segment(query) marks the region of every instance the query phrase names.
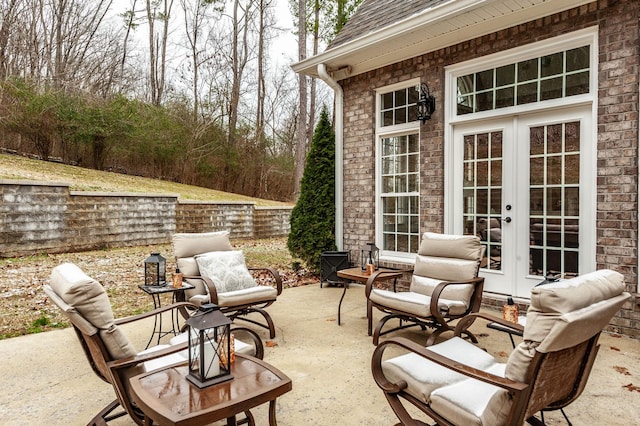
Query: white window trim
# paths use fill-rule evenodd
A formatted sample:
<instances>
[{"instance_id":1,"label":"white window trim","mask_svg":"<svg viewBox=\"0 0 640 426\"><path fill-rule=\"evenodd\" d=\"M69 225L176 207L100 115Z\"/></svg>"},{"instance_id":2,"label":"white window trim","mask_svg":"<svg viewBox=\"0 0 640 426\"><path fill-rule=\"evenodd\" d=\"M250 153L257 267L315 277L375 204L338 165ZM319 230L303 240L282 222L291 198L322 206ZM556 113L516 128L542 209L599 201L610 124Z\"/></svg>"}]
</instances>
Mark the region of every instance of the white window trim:
<instances>
[{"instance_id":1,"label":"white window trim","mask_svg":"<svg viewBox=\"0 0 640 426\"><path fill-rule=\"evenodd\" d=\"M598 56L598 27L594 26L563 35L488 55L445 67L444 128L444 163L445 167L444 186L444 233L453 232L455 214L452 201L455 189L453 163L454 159L452 142L454 125L456 124L531 112L543 109L548 110L586 104L590 104L592 112L592 140L597 142ZM456 99L457 87L456 77L476 72L492 67L497 67L550 54L568 50L585 45L590 45L590 93L533 103L456 116L457 103L451 100ZM593 223L592 230L585 240L587 244L596 245L595 216L589 221ZM592 170L597 170L597 143L594 143L590 154ZM591 205L596 206L596 193L594 189ZM591 187L596 188L596 172Z\"/></svg>"},{"instance_id":2,"label":"white window trim","mask_svg":"<svg viewBox=\"0 0 640 426\"><path fill-rule=\"evenodd\" d=\"M415 78L375 89L375 121L376 125L375 136L375 165L374 169L375 179L375 206L374 210L375 222L375 242L378 247L383 247L383 211L381 201L381 188L382 184L381 175L381 146L380 142L382 138L405 135L413 133L420 133L420 121L414 121L398 125L386 126L381 126L380 117L380 112L381 108L380 99L382 94L405 88L419 85L421 81L419 78ZM414 263L416 255L411 253L403 253L380 250L380 260L389 262ZM418 192L420 195L420 188Z\"/></svg>"}]
</instances>

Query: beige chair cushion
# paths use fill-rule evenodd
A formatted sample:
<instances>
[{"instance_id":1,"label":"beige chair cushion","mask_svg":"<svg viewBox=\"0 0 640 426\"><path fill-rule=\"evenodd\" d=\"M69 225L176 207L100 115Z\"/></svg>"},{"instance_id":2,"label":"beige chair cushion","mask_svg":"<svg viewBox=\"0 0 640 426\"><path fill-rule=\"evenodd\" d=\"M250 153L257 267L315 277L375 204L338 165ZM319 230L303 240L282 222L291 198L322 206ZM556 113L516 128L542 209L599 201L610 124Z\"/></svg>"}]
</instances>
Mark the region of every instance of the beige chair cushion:
<instances>
[{"instance_id":1,"label":"beige chair cushion","mask_svg":"<svg viewBox=\"0 0 640 426\"><path fill-rule=\"evenodd\" d=\"M431 302L431 297L420 293L412 292L395 292L387 290L377 289L373 289L370 295L370 299L373 303L388 307L396 310L424 318L431 316L430 304ZM455 300L440 298L438 304L440 311L447 312L452 315L459 315L464 313L468 306L468 302L461 300Z\"/></svg>"},{"instance_id":2,"label":"beige chair cushion","mask_svg":"<svg viewBox=\"0 0 640 426\"><path fill-rule=\"evenodd\" d=\"M270 286L265 285L261 286L256 285L255 287L222 293L218 293L218 305L222 307L231 307L246 304L252 304L269 301L275 301L277 297L277 290Z\"/></svg>"},{"instance_id":3,"label":"beige chair cushion","mask_svg":"<svg viewBox=\"0 0 640 426\"><path fill-rule=\"evenodd\" d=\"M81 316L77 310L69 305L60 298L50 285L44 285L43 289L51 301L66 314L74 326L78 328L83 333L90 336L95 335L99 330L90 323L82 316Z\"/></svg>"},{"instance_id":4,"label":"beige chair cushion","mask_svg":"<svg viewBox=\"0 0 640 426\"><path fill-rule=\"evenodd\" d=\"M456 383L436 389L431 395L431 408L454 424L461 425L495 426L505 424L506 418L511 407L511 400L507 391L498 387L475 379L468 378ZM504 377L505 364L495 364L484 371L499 376Z\"/></svg>"},{"instance_id":5,"label":"beige chair cushion","mask_svg":"<svg viewBox=\"0 0 640 426\"><path fill-rule=\"evenodd\" d=\"M78 267L71 263L63 263L53 269L50 278L50 286L57 295L71 308L77 311L85 320L98 329L102 339L109 353L114 360L136 355L136 351L126 336L114 323L114 317L108 297L102 285L88 276Z\"/></svg>"},{"instance_id":6,"label":"beige chair cushion","mask_svg":"<svg viewBox=\"0 0 640 426\"><path fill-rule=\"evenodd\" d=\"M409 291L431 296L436 286L444 281L455 282L463 282L471 280L477 276L484 247L477 236L461 235L450 235L425 232L416 259L412 280ZM467 306L474 291L473 285L464 285L448 286L441 294L442 298L452 300L463 301Z\"/></svg>"},{"instance_id":7,"label":"beige chair cushion","mask_svg":"<svg viewBox=\"0 0 640 426\"><path fill-rule=\"evenodd\" d=\"M481 245L479 237L468 235L453 235L424 232L418 252L419 255L449 258L455 258L478 261L484 246Z\"/></svg>"},{"instance_id":8,"label":"beige chair cushion","mask_svg":"<svg viewBox=\"0 0 640 426\"><path fill-rule=\"evenodd\" d=\"M453 284L447 286L440 295L441 299L453 300L461 302L465 308L469 305L474 289L474 284ZM414 274L411 279L410 292L421 294L427 296L432 296L435 289L439 284L446 280L435 279Z\"/></svg>"},{"instance_id":9,"label":"beige chair cushion","mask_svg":"<svg viewBox=\"0 0 640 426\"><path fill-rule=\"evenodd\" d=\"M172 242L174 253L177 259L191 257L193 257L198 254L215 251L225 251L233 249L230 243L228 231L217 231L219 232L197 233L177 233L172 236Z\"/></svg>"},{"instance_id":10,"label":"beige chair cushion","mask_svg":"<svg viewBox=\"0 0 640 426\"><path fill-rule=\"evenodd\" d=\"M215 231L217 232L195 233L177 233L172 236L172 243L177 266L185 276L201 276L197 263L194 256L204 253L218 251L228 251L233 250L229 238L229 231ZM185 293L187 300L197 305L209 302L209 298L205 283L201 280L193 279L185 279L188 283L194 286L194 289L186 290Z\"/></svg>"},{"instance_id":11,"label":"beige chair cushion","mask_svg":"<svg viewBox=\"0 0 640 426\"><path fill-rule=\"evenodd\" d=\"M480 258L473 260L417 255L414 270L414 275L436 279L442 281L447 281L458 282L467 281L474 278L477 274Z\"/></svg>"},{"instance_id":12,"label":"beige chair cushion","mask_svg":"<svg viewBox=\"0 0 640 426\"><path fill-rule=\"evenodd\" d=\"M526 325L523 335L523 340L510 355L505 375L512 380L524 381L528 367L536 351L543 352L557 351L572 346L597 334L605 327L629 296L624 290L625 286L622 275L612 270L599 270L570 279L534 287L531 292L531 303L527 312Z\"/></svg>"},{"instance_id":13,"label":"beige chair cushion","mask_svg":"<svg viewBox=\"0 0 640 426\"><path fill-rule=\"evenodd\" d=\"M499 419L503 419L510 406L507 393L499 388L471 379L410 352L383 362L382 367L385 377L393 383L403 380L407 382L407 392L418 399L431 404L440 413L456 424L478 424L491 425L500 424ZM504 364L498 363L490 354L458 337L454 337L446 341L429 347L427 349L463 364L504 377ZM459 407L451 405L460 403Z\"/></svg>"},{"instance_id":14,"label":"beige chair cushion","mask_svg":"<svg viewBox=\"0 0 640 426\"><path fill-rule=\"evenodd\" d=\"M200 254L195 256L200 275L211 278L215 286L219 296L224 293L256 287L257 284L248 270L246 266L244 256L242 251L218 251Z\"/></svg>"}]
</instances>

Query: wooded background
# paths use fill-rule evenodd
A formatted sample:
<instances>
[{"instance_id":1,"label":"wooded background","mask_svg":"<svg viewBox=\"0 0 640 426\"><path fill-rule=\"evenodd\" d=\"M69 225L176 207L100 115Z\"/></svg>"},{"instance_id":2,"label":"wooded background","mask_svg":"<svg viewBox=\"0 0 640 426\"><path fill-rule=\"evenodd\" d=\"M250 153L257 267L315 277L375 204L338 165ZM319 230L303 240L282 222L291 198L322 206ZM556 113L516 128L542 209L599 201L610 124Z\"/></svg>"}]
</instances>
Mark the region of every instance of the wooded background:
<instances>
[{"instance_id":1,"label":"wooded background","mask_svg":"<svg viewBox=\"0 0 640 426\"><path fill-rule=\"evenodd\" d=\"M9 152L105 170L165 179L263 198L286 201L296 199L319 104L332 104L331 94L303 76L296 76L287 65L280 65L270 57L272 40L284 30L276 23L277 0L0 0L0 148ZM291 29L298 38L298 56L293 62L315 54L332 39L362 0L311 1L290 0L293 21Z\"/></svg>"}]
</instances>

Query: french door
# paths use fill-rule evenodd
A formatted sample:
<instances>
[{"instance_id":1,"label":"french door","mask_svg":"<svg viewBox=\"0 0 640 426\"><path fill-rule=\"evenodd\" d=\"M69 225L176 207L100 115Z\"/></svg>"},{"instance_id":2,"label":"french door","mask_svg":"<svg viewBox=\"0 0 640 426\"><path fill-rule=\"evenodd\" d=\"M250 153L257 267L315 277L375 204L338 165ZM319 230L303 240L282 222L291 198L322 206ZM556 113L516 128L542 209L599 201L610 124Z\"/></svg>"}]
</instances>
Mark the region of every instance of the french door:
<instances>
[{"instance_id":1,"label":"french door","mask_svg":"<svg viewBox=\"0 0 640 426\"><path fill-rule=\"evenodd\" d=\"M485 291L524 297L528 297L533 286L549 275L567 278L595 268L595 167L593 163L593 133L590 107L576 107L550 112L532 113L458 125L453 128L453 143L454 174L453 179L453 232L478 235L485 245L485 255L481 267L481 275L485 277Z\"/></svg>"}]
</instances>

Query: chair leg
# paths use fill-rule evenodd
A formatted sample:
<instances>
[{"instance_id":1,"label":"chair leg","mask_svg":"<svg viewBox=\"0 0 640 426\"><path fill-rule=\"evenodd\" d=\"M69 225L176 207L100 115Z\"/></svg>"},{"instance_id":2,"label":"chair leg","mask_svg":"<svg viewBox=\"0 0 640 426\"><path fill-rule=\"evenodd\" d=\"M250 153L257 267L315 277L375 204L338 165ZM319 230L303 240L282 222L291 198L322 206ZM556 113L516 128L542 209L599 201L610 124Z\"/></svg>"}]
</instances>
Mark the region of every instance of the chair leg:
<instances>
[{"instance_id":1,"label":"chair leg","mask_svg":"<svg viewBox=\"0 0 640 426\"><path fill-rule=\"evenodd\" d=\"M415 320L407 319L407 316L399 314L389 314L382 318L379 322L373 334L373 344L377 345L379 341L379 337L385 334L395 331L418 326L422 328L423 330L426 329L425 324ZM400 321L399 326L390 329L383 332L382 333L382 329L386 323L394 318L398 318ZM407 323L403 325L401 320L405 320Z\"/></svg>"},{"instance_id":2,"label":"chair leg","mask_svg":"<svg viewBox=\"0 0 640 426\"><path fill-rule=\"evenodd\" d=\"M396 416L401 422L397 425L408 426L429 426L429 424L423 422L412 418L401 402L399 397L397 395L385 393L385 396L389 404L394 412Z\"/></svg>"},{"instance_id":3,"label":"chair leg","mask_svg":"<svg viewBox=\"0 0 640 426\"><path fill-rule=\"evenodd\" d=\"M276 334L275 329L275 325L272 319L268 313L262 309L253 307L234 312L229 318L232 320L236 319L248 322L269 330L269 335L271 339L275 338ZM246 315L252 312L256 312L263 316L266 322L266 324L256 321L252 319L246 318L245 314Z\"/></svg>"},{"instance_id":4,"label":"chair leg","mask_svg":"<svg viewBox=\"0 0 640 426\"><path fill-rule=\"evenodd\" d=\"M126 411L122 410L111 415L111 413L120 406L119 400L115 399L101 410L88 424L88 426L106 426L108 422L117 418L127 415Z\"/></svg>"}]
</instances>

